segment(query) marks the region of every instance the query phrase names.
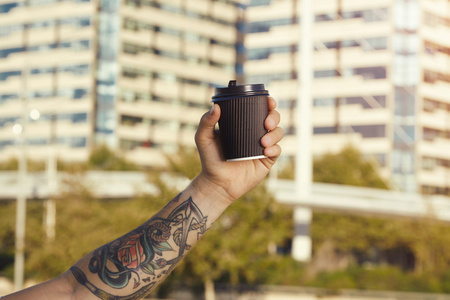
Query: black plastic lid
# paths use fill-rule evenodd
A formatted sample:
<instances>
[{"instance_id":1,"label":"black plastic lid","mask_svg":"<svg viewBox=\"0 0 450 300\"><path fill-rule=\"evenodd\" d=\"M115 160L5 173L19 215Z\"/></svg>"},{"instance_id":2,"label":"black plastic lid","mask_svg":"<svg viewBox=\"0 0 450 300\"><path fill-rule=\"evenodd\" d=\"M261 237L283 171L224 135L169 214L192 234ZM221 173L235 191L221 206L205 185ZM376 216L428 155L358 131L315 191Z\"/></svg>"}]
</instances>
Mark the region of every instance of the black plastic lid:
<instances>
[{"instance_id":1,"label":"black plastic lid","mask_svg":"<svg viewBox=\"0 0 450 300\"><path fill-rule=\"evenodd\" d=\"M219 87L215 89L215 95L212 97L213 101L218 101L228 99L234 97L248 96L259 95L267 95L270 93L265 89L264 84L256 84L236 85L236 80L230 80L228 87Z\"/></svg>"}]
</instances>

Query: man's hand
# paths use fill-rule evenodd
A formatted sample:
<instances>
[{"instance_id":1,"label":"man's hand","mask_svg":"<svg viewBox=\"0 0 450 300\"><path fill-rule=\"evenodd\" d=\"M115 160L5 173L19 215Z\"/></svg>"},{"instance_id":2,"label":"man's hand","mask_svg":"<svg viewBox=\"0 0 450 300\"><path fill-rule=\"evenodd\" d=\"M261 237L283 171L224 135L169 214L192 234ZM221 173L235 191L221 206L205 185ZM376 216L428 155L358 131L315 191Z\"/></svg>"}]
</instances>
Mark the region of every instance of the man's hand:
<instances>
[{"instance_id":1,"label":"man's hand","mask_svg":"<svg viewBox=\"0 0 450 300\"><path fill-rule=\"evenodd\" d=\"M268 97L268 101L269 113L265 121L265 127L269 132L262 137L261 144L265 148L264 153L267 158L253 160L228 162L224 158L221 147L219 137L214 131L215 125L218 121L220 116L220 106L215 103L210 112L205 113L201 119L195 138L202 164L202 173L196 178L203 183L208 185L227 199L232 202L257 185L266 176L281 153L281 148L277 143L281 140L284 134L282 129L278 125L280 121L280 114L275 110L276 102L272 97Z\"/></svg>"}]
</instances>

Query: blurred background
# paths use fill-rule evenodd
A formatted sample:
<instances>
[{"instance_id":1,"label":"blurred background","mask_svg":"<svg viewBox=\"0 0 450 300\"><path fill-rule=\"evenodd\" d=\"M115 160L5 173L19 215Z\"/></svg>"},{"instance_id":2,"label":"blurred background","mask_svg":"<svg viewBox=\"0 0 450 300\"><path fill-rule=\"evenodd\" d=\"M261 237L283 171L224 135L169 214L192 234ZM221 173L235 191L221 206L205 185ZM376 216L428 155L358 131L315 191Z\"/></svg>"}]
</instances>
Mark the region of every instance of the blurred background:
<instances>
[{"instance_id":1,"label":"blurred background","mask_svg":"<svg viewBox=\"0 0 450 300\"><path fill-rule=\"evenodd\" d=\"M174 196L201 170L193 138L200 116L210 108L215 86L226 86L233 78L240 84L262 82L277 101L285 136L282 142L283 154L267 180L233 206L152 297L176 299L294 299L326 297L366 298L450 298L449 250L450 181L450 0L220 0L0 0L0 295L57 276L90 251L141 224Z\"/></svg>"}]
</instances>

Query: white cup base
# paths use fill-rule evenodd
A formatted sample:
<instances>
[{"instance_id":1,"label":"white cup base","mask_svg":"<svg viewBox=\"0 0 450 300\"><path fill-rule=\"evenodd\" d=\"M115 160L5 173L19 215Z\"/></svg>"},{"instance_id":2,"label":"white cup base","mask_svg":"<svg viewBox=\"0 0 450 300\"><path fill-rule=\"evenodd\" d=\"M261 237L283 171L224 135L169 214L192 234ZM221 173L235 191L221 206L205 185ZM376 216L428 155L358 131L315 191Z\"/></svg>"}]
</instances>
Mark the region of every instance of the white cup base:
<instances>
[{"instance_id":1,"label":"white cup base","mask_svg":"<svg viewBox=\"0 0 450 300\"><path fill-rule=\"evenodd\" d=\"M267 158L267 156L263 155L258 155L260 156L255 156L239 158L227 159L227 161L242 161L258 159Z\"/></svg>"}]
</instances>

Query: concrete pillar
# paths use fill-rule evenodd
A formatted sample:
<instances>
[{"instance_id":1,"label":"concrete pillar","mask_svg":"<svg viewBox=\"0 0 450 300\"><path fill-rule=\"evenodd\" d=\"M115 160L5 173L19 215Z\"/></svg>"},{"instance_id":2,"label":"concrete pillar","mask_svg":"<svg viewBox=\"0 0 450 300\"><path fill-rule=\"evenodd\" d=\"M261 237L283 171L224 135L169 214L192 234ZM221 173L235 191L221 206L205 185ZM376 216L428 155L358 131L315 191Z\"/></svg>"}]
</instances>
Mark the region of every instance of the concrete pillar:
<instances>
[{"instance_id":1,"label":"concrete pillar","mask_svg":"<svg viewBox=\"0 0 450 300\"><path fill-rule=\"evenodd\" d=\"M311 258L312 254L312 241L310 235L310 227L312 219L312 210L308 208L298 206L294 210L294 224L295 228L293 241L292 246L292 256L295 260L304 262L308 262Z\"/></svg>"},{"instance_id":2,"label":"concrete pillar","mask_svg":"<svg viewBox=\"0 0 450 300\"><path fill-rule=\"evenodd\" d=\"M296 194L300 202L310 200L312 192L312 152L311 145L313 129L312 128L312 91L313 67L312 63L313 51L312 29L313 23L313 17L312 0L301 0L301 34L299 38L299 45L298 49L301 51L299 56L297 70L299 74L299 84L296 113L296 133L297 147L295 170L295 180ZM309 261L311 257L311 253L312 245L309 230L312 217L312 213L310 209L299 206L295 208L294 213L295 234L293 239L292 252L293 258L299 261Z\"/></svg>"}]
</instances>

